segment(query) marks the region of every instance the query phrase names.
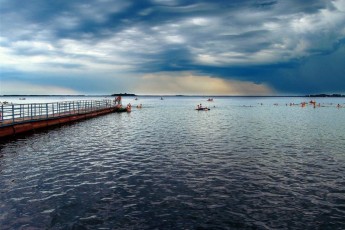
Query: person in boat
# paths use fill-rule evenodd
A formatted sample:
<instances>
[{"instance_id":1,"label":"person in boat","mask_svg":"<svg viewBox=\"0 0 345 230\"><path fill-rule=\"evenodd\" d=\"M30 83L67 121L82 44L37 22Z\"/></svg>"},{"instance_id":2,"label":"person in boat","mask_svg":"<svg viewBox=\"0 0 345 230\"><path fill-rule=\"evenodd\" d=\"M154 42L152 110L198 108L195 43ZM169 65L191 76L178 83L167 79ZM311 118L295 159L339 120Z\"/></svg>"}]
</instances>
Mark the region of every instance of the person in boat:
<instances>
[{"instance_id":1,"label":"person in boat","mask_svg":"<svg viewBox=\"0 0 345 230\"><path fill-rule=\"evenodd\" d=\"M128 103L126 107L126 111L129 112L131 112L131 107L132 107L130 103Z\"/></svg>"}]
</instances>

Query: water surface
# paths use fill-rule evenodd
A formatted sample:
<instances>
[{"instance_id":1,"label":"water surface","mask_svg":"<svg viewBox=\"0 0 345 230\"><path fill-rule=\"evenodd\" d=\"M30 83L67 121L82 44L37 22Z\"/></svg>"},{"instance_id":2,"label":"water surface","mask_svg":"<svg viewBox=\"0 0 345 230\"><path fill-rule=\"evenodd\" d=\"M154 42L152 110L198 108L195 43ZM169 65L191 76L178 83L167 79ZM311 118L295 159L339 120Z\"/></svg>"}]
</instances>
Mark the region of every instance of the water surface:
<instances>
[{"instance_id":1,"label":"water surface","mask_svg":"<svg viewBox=\"0 0 345 230\"><path fill-rule=\"evenodd\" d=\"M324 98L316 99L322 107L311 107L289 106L289 103L297 103L310 100L306 98L215 98L213 103L202 97L165 97L163 101L158 97L140 97L137 101L130 97L124 99L123 103L144 104L142 109L133 108L132 113L111 114L20 137L0 144L0 229L24 229L28 228L49 229L345 229L345 108L336 109L337 104L345 105L343 98ZM195 106L201 103L210 107L211 111L194 111ZM40 101L50 101L42 97Z\"/></svg>"}]
</instances>

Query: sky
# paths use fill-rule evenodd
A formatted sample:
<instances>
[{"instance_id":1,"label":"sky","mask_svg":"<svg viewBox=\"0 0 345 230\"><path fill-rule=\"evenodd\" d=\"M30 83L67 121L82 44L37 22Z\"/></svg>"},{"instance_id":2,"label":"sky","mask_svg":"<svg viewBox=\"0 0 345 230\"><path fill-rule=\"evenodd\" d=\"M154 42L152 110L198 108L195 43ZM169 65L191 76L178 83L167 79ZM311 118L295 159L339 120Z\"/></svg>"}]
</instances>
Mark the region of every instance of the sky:
<instances>
[{"instance_id":1,"label":"sky","mask_svg":"<svg viewBox=\"0 0 345 230\"><path fill-rule=\"evenodd\" d=\"M299 95L323 93L338 93L345 94L345 0L151 0L72 0L0 0L0 95L15 94L99 94L126 93L165 95L183 94L194 95Z\"/></svg>"}]
</instances>

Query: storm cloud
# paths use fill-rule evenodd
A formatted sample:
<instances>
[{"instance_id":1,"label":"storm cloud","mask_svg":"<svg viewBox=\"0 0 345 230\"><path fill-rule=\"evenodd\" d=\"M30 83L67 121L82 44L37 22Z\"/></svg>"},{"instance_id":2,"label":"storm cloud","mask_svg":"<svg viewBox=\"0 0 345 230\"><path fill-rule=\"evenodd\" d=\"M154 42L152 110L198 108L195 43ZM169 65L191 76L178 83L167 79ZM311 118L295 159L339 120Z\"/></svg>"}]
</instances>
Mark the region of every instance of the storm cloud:
<instances>
[{"instance_id":1,"label":"storm cloud","mask_svg":"<svg viewBox=\"0 0 345 230\"><path fill-rule=\"evenodd\" d=\"M345 93L345 75L343 67L345 63L345 0L312 0L308 1L258 0L225 1L215 0L200 1L186 0L146 0L136 1L118 0L72 1L34 0L30 1L8 0L0 0L0 44L1 76L0 94L15 92L14 83L33 85L44 87L49 86L64 91L80 93L110 93L129 90L150 93L151 87L143 88L143 81L149 75L156 76L164 73L167 77L159 77L159 84L169 84L176 77L180 83L188 71L188 83L192 78L200 80L213 78L230 82L242 82L249 87L254 85L270 89L265 93L290 94L329 93ZM221 91L227 94L242 94L229 86L229 91ZM243 94L257 91L243 90ZM188 88L182 87L188 94ZM175 90L169 88L169 94Z\"/></svg>"}]
</instances>

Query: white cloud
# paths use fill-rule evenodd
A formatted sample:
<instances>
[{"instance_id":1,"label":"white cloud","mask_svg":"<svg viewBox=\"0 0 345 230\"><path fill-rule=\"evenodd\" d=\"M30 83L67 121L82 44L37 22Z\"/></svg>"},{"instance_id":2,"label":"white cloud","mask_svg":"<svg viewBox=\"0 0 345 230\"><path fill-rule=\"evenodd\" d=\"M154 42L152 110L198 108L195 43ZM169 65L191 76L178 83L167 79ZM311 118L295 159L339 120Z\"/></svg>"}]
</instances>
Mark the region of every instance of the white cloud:
<instances>
[{"instance_id":1,"label":"white cloud","mask_svg":"<svg viewBox=\"0 0 345 230\"><path fill-rule=\"evenodd\" d=\"M178 5L179 1L177 0L152 0L153 3L164 5L169 6L173 6Z\"/></svg>"},{"instance_id":2,"label":"white cloud","mask_svg":"<svg viewBox=\"0 0 345 230\"><path fill-rule=\"evenodd\" d=\"M167 42L168 43L178 43L176 44L180 43L184 43L184 41L185 41L183 37L179 35L169 35L165 37L165 39Z\"/></svg>"},{"instance_id":3,"label":"white cloud","mask_svg":"<svg viewBox=\"0 0 345 230\"><path fill-rule=\"evenodd\" d=\"M192 25L201 26L207 26L211 25L211 20L210 20L206 18L200 17L195 17L197 18L193 18L189 19L189 21Z\"/></svg>"},{"instance_id":4,"label":"white cloud","mask_svg":"<svg viewBox=\"0 0 345 230\"><path fill-rule=\"evenodd\" d=\"M20 53L20 50L30 50L38 52L42 52L51 51L55 50L55 48L51 43L42 41L34 41L20 40L22 41L17 41L12 43L12 47Z\"/></svg>"},{"instance_id":5,"label":"white cloud","mask_svg":"<svg viewBox=\"0 0 345 230\"><path fill-rule=\"evenodd\" d=\"M93 47L91 44L85 44L72 40L62 40L53 47L50 43L21 41L13 43L11 47L0 47L0 53L1 67L4 69L28 72L81 74L86 71L100 74L113 71L120 71L134 69L130 62L119 55L116 58L116 54L109 54L108 57L106 52L102 52L102 48ZM19 52L24 49L29 49L36 52L24 55Z\"/></svg>"},{"instance_id":6,"label":"white cloud","mask_svg":"<svg viewBox=\"0 0 345 230\"><path fill-rule=\"evenodd\" d=\"M117 1L105 0L101 0L96 3L98 4L86 3L75 6L75 12L78 12L79 14L78 16L83 19L92 20L96 22L101 23L105 21L110 14L118 13L123 11L132 4L128 1L116 0Z\"/></svg>"},{"instance_id":7,"label":"white cloud","mask_svg":"<svg viewBox=\"0 0 345 230\"><path fill-rule=\"evenodd\" d=\"M332 1L332 3L336 8L339 12L345 13L345 0L335 0L337 1Z\"/></svg>"}]
</instances>

